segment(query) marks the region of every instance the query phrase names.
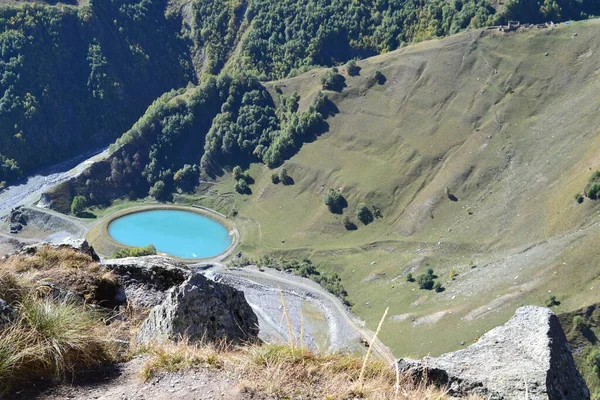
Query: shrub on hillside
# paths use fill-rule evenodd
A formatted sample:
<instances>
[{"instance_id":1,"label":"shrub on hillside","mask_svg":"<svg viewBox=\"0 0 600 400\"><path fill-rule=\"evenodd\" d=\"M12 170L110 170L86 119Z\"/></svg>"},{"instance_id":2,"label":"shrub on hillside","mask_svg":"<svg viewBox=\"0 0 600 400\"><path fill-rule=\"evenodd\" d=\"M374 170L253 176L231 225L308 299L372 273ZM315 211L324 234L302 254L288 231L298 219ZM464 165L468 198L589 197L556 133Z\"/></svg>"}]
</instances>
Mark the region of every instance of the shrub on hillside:
<instances>
[{"instance_id":1,"label":"shrub on hillside","mask_svg":"<svg viewBox=\"0 0 600 400\"><path fill-rule=\"evenodd\" d=\"M415 280L412 274L413 273L408 273L406 277L407 282L414 282Z\"/></svg>"},{"instance_id":2,"label":"shrub on hillside","mask_svg":"<svg viewBox=\"0 0 600 400\"><path fill-rule=\"evenodd\" d=\"M589 198L594 200L600 198L600 171L595 171L589 179L587 184L584 190L585 195Z\"/></svg>"},{"instance_id":3,"label":"shrub on hillside","mask_svg":"<svg viewBox=\"0 0 600 400\"><path fill-rule=\"evenodd\" d=\"M149 193L149 195L157 200L161 200L164 199L167 194L166 186L164 182L162 181L158 181L150 188Z\"/></svg>"},{"instance_id":4,"label":"shrub on hillside","mask_svg":"<svg viewBox=\"0 0 600 400\"><path fill-rule=\"evenodd\" d=\"M233 177L236 181L240 179L242 176L243 172L240 166L235 166L232 171L232 175Z\"/></svg>"},{"instance_id":5,"label":"shrub on hillside","mask_svg":"<svg viewBox=\"0 0 600 400\"><path fill-rule=\"evenodd\" d=\"M583 203L584 199L584 197L579 193L577 193L574 197L577 203L579 204Z\"/></svg>"},{"instance_id":6,"label":"shrub on hillside","mask_svg":"<svg viewBox=\"0 0 600 400\"><path fill-rule=\"evenodd\" d=\"M348 75L353 76L359 75L360 69L361 69L357 64L355 60L350 60L346 65L346 69L348 73Z\"/></svg>"},{"instance_id":7,"label":"shrub on hillside","mask_svg":"<svg viewBox=\"0 0 600 400\"><path fill-rule=\"evenodd\" d=\"M194 188L198 183L200 172L198 166L196 165L185 164L183 168L179 169L174 175L173 179L176 186L180 189L185 192L189 192L194 190Z\"/></svg>"},{"instance_id":8,"label":"shrub on hillside","mask_svg":"<svg viewBox=\"0 0 600 400\"><path fill-rule=\"evenodd\" d=\"M551 307L560 305L561 303L562 302L558 301L555 295L550 295L547 299L545 303L547 307Z\"/></svg>"},{"instance_id":9,"label":"shrub on hillside","mask_svg":"<svg viewBox=\"0 0 600 400\"><path fill-rule=\"evenodd\" d=\"M238 193L243 194L250 194L251 192L250 188L248 184L245 179L241 179L241 177L237 182L235 186L235 189Z\"/></svg>"},{"instance_id":10,"label":"shrub on hillside","mask_svg":"<svg viewBox=\"0 0 600 400\"><path fill-rule=\"evenodd\" d=\"M590 353L587 358L587 361L589 365L596 376L597 375L600 379L600 349L596 348L594 348Z\"/></svg>"},{"instance_id":11,"label":"shrub on hillside","mask_svg":"<svg viewBox=\"0 0 600 400\"><path fill-rule=\"evenodd\" d=\"M290 176L289 176L286 168L281 168L281 169L279 172L278 177L279 181L285 185L288 185L292 183L293 181Z\"/></svg>"},{"instance_id":12,"label":"shrub on hillside","mask_svg":"<svg viewBox=\"0 0 600 400\"><path fill-rule=\"evenodd\" d=\"M79 216L83 212L85 208L87 203L85 197L79 195L74 197L71 206L71 213L76 216Z\"/></svg>"},{"instance_id":13,"label":"shrub on hillside","mask_svg":"<svg viewBox=\"0 0 600 400\"><path fill-rule=\"evenodd\" d=\"M151 243L149 246L143 247L125 248L113 253L112 258L140 257L143 256L154 255L158 254L156 249Z\"/></svg>"},{"instance_id":14,"label":"shrub on hillside","mask_svg":"<svg viewBox=\"0 0 600 400\"><path fill-rule=\"evenodd\" d=\"M338 91L342 89L344 84L344 77L338 73L337 68L332 68L327 70L321 78L321 81L323 89L330 90Z\"/></svg>"},{"instance_id":15,"label":"shrub on hillside","mask_svg":"<svg viewBox=\"0 0 600 400\"><path fill-rule=\"evenodd\" d=\"M382 72L378 70L375 70L372 78L373 82L381 85L385 83L386 81L386 79Z\"/></svg>"},{"instance_id":16,"label":"shrub on hillside","mask_svg":"<svg viewBox=\"0 0 600 400\"><path fill-rule=\"evenodd\" d=\"M358 228L356 224L347 216L346 216L343 221L343 222L345 229L350 231L357 230Z\"/></svg>"},{"instance_id":17,"label":"shrub on hillside","mask_svg":"<svg viewBox=\"0 0 600 400\"><path fill-rule=\"evenodd\" d=\"M347 207L347 202L340 191L331 189L324 195L324 201L327 206L332 213L337 214L343 214L343 209Z\"/></svg>"},{"instance_id":18,"label":"shrub on hillside","mask_svg":"<svg viewBox=\"0 0 600 400\"><path fill-rule=\"evenodd\" d=\"M581 330L586 327L587 327L587 325L584 318L582 316L578 315L576 315L573 319L572 326L577 330Z\"/></svg>"},{"instance_id":19,"label":"shrub on hillside","mask_svg":"<svg viewBox=\"0 0 600 400\"><path fill-rule=\"evenodd\" d=\"M357 208L356 213L356 217L365 225L367 225L371 223L374 219L373 215L369 209L364 203L360 203Z\"/></svg>"},{"instance_id":20,"label":"shrub on hillside","mask_svg":"<svg viewBox=\"0 0 600 400\"><path fill-rule=\"evenodd\" d=\"M432 275L428 273L424 273L426 274L422 274L417 277L417 282L419 286L420 290L421 289L431 290L433 288L434 284L434 280Z\"/></svg>"}]
</instances>

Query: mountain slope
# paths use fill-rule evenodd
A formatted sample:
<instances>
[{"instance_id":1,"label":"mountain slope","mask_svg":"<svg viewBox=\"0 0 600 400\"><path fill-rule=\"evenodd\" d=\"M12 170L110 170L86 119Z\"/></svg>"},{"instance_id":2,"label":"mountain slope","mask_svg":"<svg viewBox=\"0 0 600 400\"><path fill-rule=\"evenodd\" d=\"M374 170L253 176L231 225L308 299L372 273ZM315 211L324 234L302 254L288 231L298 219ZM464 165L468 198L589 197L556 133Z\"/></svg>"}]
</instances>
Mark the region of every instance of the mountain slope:
<instances>
[{"instance_id":1,"label":"mountain slope","mask_svg":"<svg viewBox=\"0 0 600 400\"><path fill-rule=\"evenodd\" d=\"M305 146L284 165L296 184L290 186L272 185L268 169L258 165L249 170L256 181L250 197L234 194L230 177L204 192L200 199L227 212L235 205L242 237L242 248L252 254L275 253L297 258L309 254L340 274L358 313L373 327L386 306L391 306L392 322L384 326L383 341L401 354L422 355L456 348L506 319L519 304L543 304L552 293L562 302L558 309L574 309L596 300L598 271L595 266L598 204L588 199L578 205L572 195L582 191L593 170L598 169L598 117L594 110L598 100L598 20L550 30L533 30L518 34L470 32L439 41L428 42L360 62L360 77L346 77L347 86L340 93L326 92L340 112L328 118L329 131ZM319 78L323 71L315 71L275 84L287 94L297 90L302 99L310 99L320 88ZM343 212L360 226L357 231L345 231L342 217L329 213L322 197L329 188L340 188L350 206ZM431 267L446 290L441 293L419 290L416 283L405 282L409 272L416 276ZM360 202L379 208L384 216L366 227L353 215ZM374 70L380 70L387 80L384 84L370 86ZM231 201L212 202L215 193ZM459 200L449 201L445 187ZM451 340L439 340L451 333Z\"/></svg>"},{"instance_id":2,"label":"mountain slope","mask_svg":"<svg viewBox=\"0 0 600 400\"><path fill-rule=\"evenodd\" d=\"M439 0L363 0L308 1L240 0L222 2L211 0L99 0L61 3L28 1L24 4L10 0L1 0L0 5L0 60L0 183L2 187L37 167L68 158L79 152L104 145L126 131L152 101L168 90L181 88L204 73L217 74L223 71L233 75L243 71L264 80L294 76L318 65L331 65L386 52L402 47L409 43L452 34L466 29L505 23L511 19L532 22L584 19L600 12L597 1L548 0L542 3L529 0L510 0L500 9L498 4L485 0L458 0L450 2Z\"/></svg>"},{"instance_id":3,"label":"mountain slope","mask_svg":"<svg viewBox=\"0 0 600 400\"><path fill-rule=\"evenodd\" d=\"M489 30L471 31L442 40L426 42L359 62L359 76L350 76L342 69L345 87L325 93L328 101L317 108L326 121L325 132L295 137L295 149L284 165L294 185L273 185L270 169L261 164L250 165L252 195L235 193L233 178L227 173L203 185L194 194L175 194L175 201L207 205L232 215L241 235L241 250L253 259L265 254L299 259L307 255L341 277L356 311L372 328L389 305L391 318L384 326L381 339L400 355L436 354L454 349L506 320L519 304L544 304L550 295L557 296L559 311L573 310L597 300L598 272L595 262L599 232L597 202L587 199L579 205L572 196L582 191L593 171L600 168L598 154L598 63L600 55L597 20L507 34ZM171 121L208 121L207 109L189 107L190 99L203 96L201 87L167 95L168 111L139 123L128 135L143 140L131 148L121 147L113 157L127 164L138 148L143 161L148 148L171 149L149 166L162 168L160 175L198 161L202 154L202 136L220 138L218 149L245 125L238 117L241 103L260 115L276 115L276 129L263 138L270 146L283 131L296 135L287 123L311 108L322 92L321 77L328 72L321 68L290 79L265 84L271 99L254 82L245 88L223 76L216 87L239 88L218 94L221 116L195 133L200 136L181 135L197 145L168 147L173 134ZM112 177L111 159L85 176L58 189L52 196L66 210L74 193L89 196L88 183L109 197L126 194ZM322 200L328 189L339 189L349 204L340 215L330 213ZM430 267L445 291L422 290L406 276L423 274ZM360 202L380 210L382 217L365 227L354 214ZM344 217L354 220L359 229L350 232L344 228ZM261 128L250 132L250 140L263 140ZM121 190L112 194L94 181ZM140 196L148 192L148 180L143 180ZM244 95L246 90L261 92L260 97Z\"/></svg>"}]
</instances>

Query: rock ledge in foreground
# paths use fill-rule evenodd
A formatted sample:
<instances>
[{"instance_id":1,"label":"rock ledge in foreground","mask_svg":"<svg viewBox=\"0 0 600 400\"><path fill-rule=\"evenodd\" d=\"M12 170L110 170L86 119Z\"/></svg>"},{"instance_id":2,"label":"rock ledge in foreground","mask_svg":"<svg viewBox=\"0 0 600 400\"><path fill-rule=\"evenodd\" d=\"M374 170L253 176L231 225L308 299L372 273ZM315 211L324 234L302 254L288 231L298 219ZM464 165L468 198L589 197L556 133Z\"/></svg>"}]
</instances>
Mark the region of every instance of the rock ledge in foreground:
<instances>
[{"instance_id":1,"label":"rock ledge in foreground","mask_svg":"<svg viewBox=\"0 0 600 400\"><path fill-rule=\"evenodd\" d=\"M547 308L529 306L519 308L512 319L502 326L496 327L481 337L479 341L465 349L435 358L427 357L420 361L408 359L397 360L401 371L411 373L418 377L426 376L429 380L448 387L451 395L460 396L471 394L480 394L492 400L526 398L526 386L529 400L548 399L552 400L583 399L590 399L589 390L575 366L571 351L564 333L557 317Z\"/></svg>"},{"instance_id":2,"label":"rock ledge in foreground","mask_svg":"<svg viewBox=\"0 0 600 400\"><path fill-rule=\"evenodd\" d=\"M179 340L185 336L191 341L197 341L202 340L207 342L223 340L238 342L255 341L258 334L258 319L245 299L243 292L226 285L212 281L200 274L192 274L183 284L168 291L165 300L159 305L153 308L148 317L141 326L137 336L138 342L146 342L167 340Z\"/></svg>"}]
</instances>

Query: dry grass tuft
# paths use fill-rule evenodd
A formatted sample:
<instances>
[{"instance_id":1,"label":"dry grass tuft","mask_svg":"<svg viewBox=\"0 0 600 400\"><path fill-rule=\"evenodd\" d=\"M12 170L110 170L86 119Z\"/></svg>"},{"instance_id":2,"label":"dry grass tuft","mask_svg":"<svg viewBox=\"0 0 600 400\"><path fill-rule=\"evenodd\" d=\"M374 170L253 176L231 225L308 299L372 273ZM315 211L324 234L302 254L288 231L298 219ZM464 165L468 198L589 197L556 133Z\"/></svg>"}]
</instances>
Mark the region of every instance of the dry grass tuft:
<instances>
[{"instance_id":1,"label":"dry grass tuft","mask_svg":"<svg viewBox=\"0 0 600 400\"><path fill-rule=\"evenodd\" d=\"M136 353L149 356L141 372L142 377L146 380L148 380L160 372L177 372L192 368L204 367L211 368L223 368L221 355L225 353L224 349L214 345L206 345L200 346L188 344L187 339L176 343L172 342L148 344L137 348Z\"/></svg>"},{"instance_id":2,"label":"dry grass tuft","mask_svg":"<svg viewBox=\"0 0 600 400\"><path fill-rule=\"evenodd\" d=\"M57 299L47 295L53 291L46 285L52 283L63 289L82 295L85 300L101 303L101 295L109 294L119 283L114 275L107 274L88 256L69 249L56 249L41 246L34 254L16 254L0 261L0 297L15 308L16 315L9 325L0 330L0 396L15 388L39 379L50 380L59 380L70 377L93 366L116 360L117 355L114 338L114 330L107 328L104 314L87 306Z\"/></svg>"},{"instance_id":3,"label":"dry grass tuft","mask_svg":"<svg viewBox=\"0 0 600 400\"><path fill-rule=\"evenodd\" d=\"M86 268L94 262L90 256L69 248L53 248L49 246L42 246L31 254L20 254L11 256L3 261L3 267L17 273L21 273L33 270L41 271L51 269L75 269Z\"/></svg>"},{"instance_id":4,"label":"dry grass tuft","mask_svg":"<svg viewBox=\"0 0 600 400\"><path fill-rule=\"evenodd\" d=\"M104 269L98 264L94 262L90 256L69 248L54 248L47 246L42 246L30 254L17 254L0 261L0 270L2 274L0 278L0 297L10 302L22 299L22 293L12 292L16 296L11 296L10 285L16 280L23 282L29 282L27 286L43 285L52 284L83 296L86 302L101 303L110 303L111 296L119 285L117 277Z\"/></svg>"},{"instance_id":5,"label":"dry grass tuft","mask_svg":"<svg viewBox=\"0 0 600 400\"><path fill-rule=\"evenodd\" d=\"M98 312L65 302L56 302L47 298L37 298L30 294L21 302L16 305L18 319L0 331L0 396L13 388L38 379L49 379L59 380L76 374L90 367L114 360L116 356L109 338L108 332Z\"/></svg>"},{"instance_id":6,"label":"dry grass tuft","mask_svg":"<svg viewBox=\"0 0 600 400\"><path fill-rule=\"evenodd\" d=\"M356 398L375 399L436 400L449 399L448 394L439 388L412 380L409 376L402 375L398 392L395 388L396 376L392 367L379 360L372 360L365 363L362 386L359 380L363 361L359 355L347 354L332 354L318 355L311 352L292 348L288 345L273 344L240 346L233 347L199 344L191 344L184 340L178 343L167 342L138 347L136 354L148 356L141 374L145 381L162 372L180 372L193 368L215 368L237 378L244 391L260 397L268 396L276 398L315 398L338 399Z\"/></svg>"}]
</instances>

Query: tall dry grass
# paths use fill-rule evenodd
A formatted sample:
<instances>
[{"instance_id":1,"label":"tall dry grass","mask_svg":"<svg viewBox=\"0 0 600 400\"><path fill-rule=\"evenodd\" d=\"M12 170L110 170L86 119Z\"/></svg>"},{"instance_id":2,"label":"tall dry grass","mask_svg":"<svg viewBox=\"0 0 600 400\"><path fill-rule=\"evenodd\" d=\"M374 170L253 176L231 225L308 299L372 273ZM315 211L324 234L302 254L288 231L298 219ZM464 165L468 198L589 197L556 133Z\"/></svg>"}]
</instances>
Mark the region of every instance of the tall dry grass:
<instances>
[{"instance_id":1,"label":"tall dry grass","mask_svg":"<svg viewBox=\"0 0 600 400\"><path fill-rule=\"evenodd\" d=\"M15 387L37 380L60 380L66 377L71 377L86 369L115 359L116 355L104 325L98 313L67 302L56 302L51 299L29 296L16 306L19 317L8 326L0 331L0 394L5 394Z\"/></svg>"},{"instance_id":2,"label":"tall dry grass","mask_svg":"<svg viewBox=\"0 0 600 400\"><path fill-rule=\"evenodd\" d=\"M88 256L66 249L41 248L33 255L20 255L12 256L0 262L0 297L12 306L15 311L12 321L7 325L0 328L0 397L21 386L40 379L49 382L71 377L93 366L115 360L114 343L104 321L106 315L87 306L53 298L45 294L46 275L71 285L64 285L71 289L79 288L82 282L90 283L90 288L105 280L115 279L111 276L106 276Z\"/></svg>"}]
</instances>

